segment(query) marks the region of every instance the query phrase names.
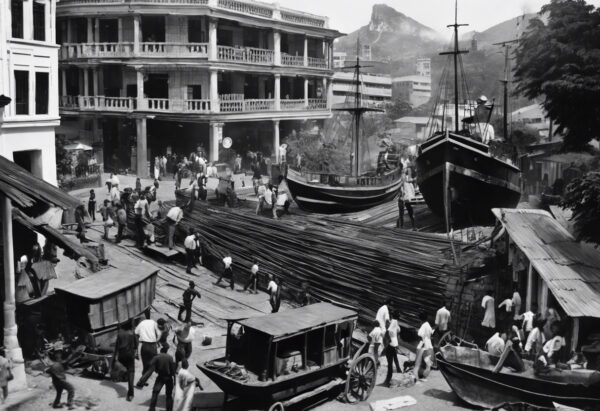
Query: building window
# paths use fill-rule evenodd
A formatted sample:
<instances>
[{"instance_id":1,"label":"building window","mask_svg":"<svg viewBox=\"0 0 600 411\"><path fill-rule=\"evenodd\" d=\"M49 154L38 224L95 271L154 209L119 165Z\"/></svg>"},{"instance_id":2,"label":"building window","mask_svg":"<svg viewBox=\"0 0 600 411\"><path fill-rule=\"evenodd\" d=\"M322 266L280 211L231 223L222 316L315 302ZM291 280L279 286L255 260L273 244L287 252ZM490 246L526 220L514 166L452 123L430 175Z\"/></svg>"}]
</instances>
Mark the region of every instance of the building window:
<instances>
[{"instance_id":1,"label":"building window","mask_svg":"<svg viewBox=\"0 0 600 411\"><path fill-rule=\"evenodd\" d=\"M41 72L36 72L36 98L36 114L48 114L49 85L49 73Z\"/></svg>"},{"instance_id":2,"label":"building window","mask_svg":"<svg viewBox=\"0 0 600 411\"><path fill-rule=\"evenodd\" d=\"M29 71L24 71L14 70L15 86L15 96L16 114L29 114Z\"/></svg>"},{"instance_id":3,"label":"building window","mask_svg":"<svg viewBox=\"0 0 600 411\"><path fill-rule=\"evenodd\" d=\"M45 29L45 4L35 1L33 4L33 25L34 29L33 36L34 40L44 41L46 40Z\"/></svg>"},{"instance_id":4,"label":"building window","mask_svg":"<svg viewBox=\"0 0 600 411\"><path fill-rule=\"evenodd\" d=\"M12 38L23 38L23 0L11 0L11 5L12 27Z\"/></svg>"}]
</instances>

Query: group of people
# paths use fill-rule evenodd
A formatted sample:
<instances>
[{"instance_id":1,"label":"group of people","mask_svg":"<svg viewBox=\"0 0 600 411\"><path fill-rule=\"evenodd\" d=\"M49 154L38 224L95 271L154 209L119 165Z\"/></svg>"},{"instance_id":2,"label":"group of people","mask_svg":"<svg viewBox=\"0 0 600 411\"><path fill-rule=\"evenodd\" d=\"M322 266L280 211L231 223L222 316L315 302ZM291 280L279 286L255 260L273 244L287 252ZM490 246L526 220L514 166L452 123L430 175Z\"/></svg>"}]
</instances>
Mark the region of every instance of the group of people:
<instances>
[{"instance_id":1,"label":"group of people","mask_svg":"<svg viewBox=\"0 0 600 411\"><path fill-rule=\"evenodd\" d=\"M385 355L387 362L387 372L384 385L390 387L395 366L397 374L407 372L409 364L407 360L401 364L398 357L401 328L399 324L399 311L391 309L393 300L389 297L378 310L373 324L373 328L369 334L368 339L372 347L373 355L378 359L381 355ZM431 326L428 313L423 311L419 315L421 324L417 333L419 340L416 352L415 360L412 370L415 380L425 380L430 373L433 362L433 339L442 335L448 331L451 317L450 311L446 308L447 302L437 311L434 324L435 328Z\"/></svg>"},{"instance_id":2,"label":"group of people","mask_svg":"<svg viewBox=\"0 0 600 411\"><path fill-rule=\"evenodd\" d=\"M508 296L496 307L493 291L488 290L482 300L482 307L485 311L482 326L491 337L485 342L485 347L490 354L500 356L508 347L522 358L528 358L544 366L556 363L562 355L562 348L566 346L564 325L556 308L550 306L543 312L539 312L537 303L531 303L530 309L521 314L522 299L515 285L512 296ZM498 309L498 320L496 314L496 308Z\"/></svg>"}]
</instances>

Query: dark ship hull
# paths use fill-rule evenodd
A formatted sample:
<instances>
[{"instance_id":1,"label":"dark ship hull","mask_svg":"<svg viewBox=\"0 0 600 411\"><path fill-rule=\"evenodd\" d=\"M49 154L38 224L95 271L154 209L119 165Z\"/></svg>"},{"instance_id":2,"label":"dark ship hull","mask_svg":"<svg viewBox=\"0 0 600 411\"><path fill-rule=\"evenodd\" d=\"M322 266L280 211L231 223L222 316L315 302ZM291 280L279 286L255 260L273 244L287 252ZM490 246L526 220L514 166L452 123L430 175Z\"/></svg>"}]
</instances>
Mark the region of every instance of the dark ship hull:
<instances>
[{"instance_id":1,"label":"dark ship hull","mask_svg":"<svg viewBox=\"0 0 600 411\"><path fill-rule=\"evenodd\" d=\"M287 185L294 200L301 209L310 212L327 214L353 212L368 209L393 199L397 194L400 183L400 170L393 171L383 176L371 177L352 177L326 176L320 175L319 181L324 178L326 182L316 182L309 176L319 176L310 174L306 176L289 168L286 178ZM340 178L347 180L339 182Z\"/></svg>"},{"instance_id":2,"label":"dark ship hull","mask_svg":"<svg viewBox=\"0 0 600 411\"><path fill-rule=\"evenodd\" d=\"M521 196L520 182L521 178L519 169L506 161L491 156L487 145L458 134L447 132L433 136L419 147L419 154L416 160L417 170L417 181L421 192L429 208L436 214L444 218L446 214L445 203L449 205L448 214L452 227L480 225L490 225L495 223L491 208L512 208L517 205Z\"/></svg>"}]
</instances>

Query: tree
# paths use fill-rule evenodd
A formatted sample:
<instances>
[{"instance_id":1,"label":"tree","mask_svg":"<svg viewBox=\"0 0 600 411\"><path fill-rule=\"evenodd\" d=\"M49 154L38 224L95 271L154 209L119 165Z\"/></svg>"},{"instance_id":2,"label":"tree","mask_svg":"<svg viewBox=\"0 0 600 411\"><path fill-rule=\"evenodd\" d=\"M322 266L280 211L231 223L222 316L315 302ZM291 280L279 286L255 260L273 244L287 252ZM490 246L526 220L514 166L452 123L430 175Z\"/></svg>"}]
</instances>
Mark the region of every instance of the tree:
<instances>
[{"instance_id":1,"label":"tree","mask_svg":"<svg viewBox=\"0 0 600 411\"><path fill-rule=\"evenodd\" d=\"M58 134L55 139L56 163L57 171L59 175L66 175L71 173L72 157L70 153L64 148L69 142L64 135Z\"/></svg>"},{"instance_id":2,"label":"tree","mask_svg":"<svg viewBox=\"0 0 600 411\"><path fill-rule=\"evenodd\" d=\"M385 109L387 117L392 121L396 120L408 114L413 110L411 104L401 99L396 98L386 105Z\"/></svg>"},{"instance_id":3,"label":"tree","mask_svg":"<svg viewBox=\"0 0 600 411\"><path fill-rule=\"evenodd\" d=\"M593 139L600 137L600 105L597 101L600 97L600 67L600 10L586 4L584 0L552 0L549 4L542 7L541 14L549 17L546 25L541 18L532 19L516 50L517 67L515 71L515 78L518 83L517 92L531 99L542 99L542 106L558 126L556 132L565 132L564 149L581 150Z\"/></svg>"},{"instance_id":4,"label":"tree","mask_svg":"<svg viewBox=\"0 0 600 411\"><path fill-rule=\"evenodd\" d=\"M600 172L589 172L581 178L574 179L571 183L567 185L565 196L561 204L562 208L568 208L572 209L577 235L577 240L590 241L600 245L600 230L597 229L600 227Z\"/></svg>"}]
</instances>

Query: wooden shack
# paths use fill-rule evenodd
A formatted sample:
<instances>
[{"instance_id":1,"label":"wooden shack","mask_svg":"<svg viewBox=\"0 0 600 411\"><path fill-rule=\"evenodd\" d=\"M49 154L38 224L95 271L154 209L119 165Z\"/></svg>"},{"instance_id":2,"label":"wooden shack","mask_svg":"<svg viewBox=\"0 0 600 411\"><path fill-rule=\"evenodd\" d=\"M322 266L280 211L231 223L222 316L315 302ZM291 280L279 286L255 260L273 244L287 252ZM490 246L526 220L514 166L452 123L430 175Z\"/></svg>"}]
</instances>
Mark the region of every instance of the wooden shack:
<instances>
[{"instance_id":1,"label":"wooden shack","mask_svg":"<svg viewBox=\"0 0 600 411\"><path fill-rule=\"evenodd\" d=\"M112 267L90 276L73 282L68 285L55 288L57 296L63 300L69 321L71 326L80 332L90 347L100 351L109 350L114 341L119 324L138 317L149 309L155 297L155 288L158 268L145 264L131 265L126 269Z\"/></svg>"}]
</instances>

